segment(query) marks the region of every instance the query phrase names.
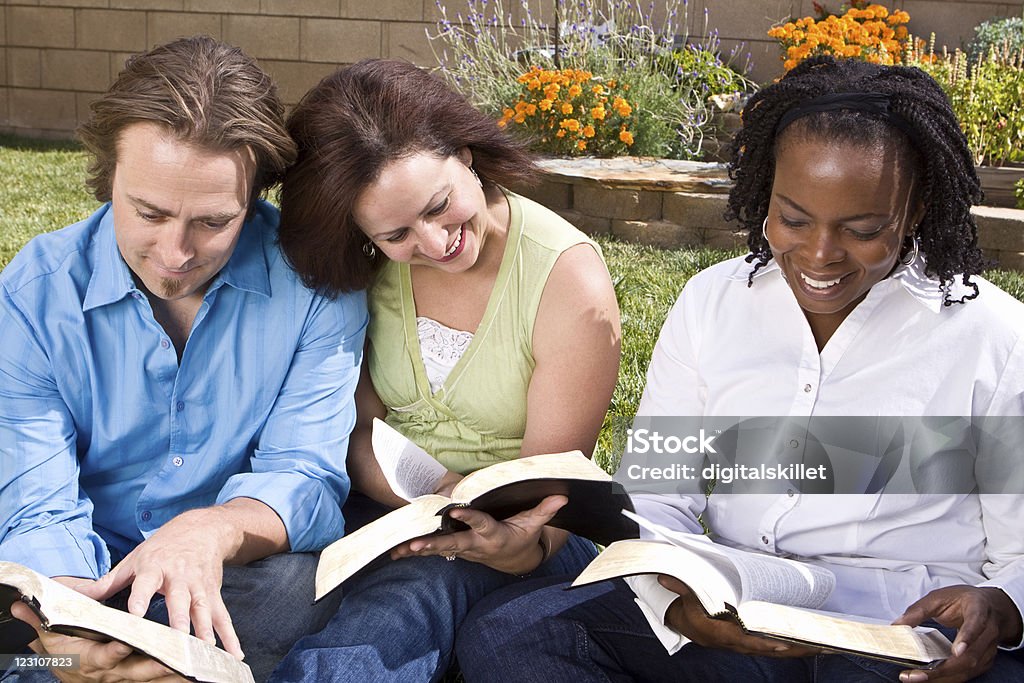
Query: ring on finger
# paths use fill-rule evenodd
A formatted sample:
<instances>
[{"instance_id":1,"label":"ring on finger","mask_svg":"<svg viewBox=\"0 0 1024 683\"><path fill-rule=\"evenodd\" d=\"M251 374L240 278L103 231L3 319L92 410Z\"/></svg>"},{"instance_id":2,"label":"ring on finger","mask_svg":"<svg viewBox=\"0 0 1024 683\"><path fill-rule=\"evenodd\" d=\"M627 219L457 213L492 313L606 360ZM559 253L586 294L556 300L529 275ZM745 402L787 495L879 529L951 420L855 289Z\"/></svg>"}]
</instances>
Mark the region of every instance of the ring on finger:
<instances>
[{"instance_id":1,"label":"ring on finger","mask_svg":"<svg viewBox=\"0 0 1024 683\"><path fill-rule=\"evenodd\" d=\"M450 562L455 560L457 556L457 552L455 551L451 551L451 552L443 554L442 556L444 557L446 561Z\"/></svg>"}]
</instances>

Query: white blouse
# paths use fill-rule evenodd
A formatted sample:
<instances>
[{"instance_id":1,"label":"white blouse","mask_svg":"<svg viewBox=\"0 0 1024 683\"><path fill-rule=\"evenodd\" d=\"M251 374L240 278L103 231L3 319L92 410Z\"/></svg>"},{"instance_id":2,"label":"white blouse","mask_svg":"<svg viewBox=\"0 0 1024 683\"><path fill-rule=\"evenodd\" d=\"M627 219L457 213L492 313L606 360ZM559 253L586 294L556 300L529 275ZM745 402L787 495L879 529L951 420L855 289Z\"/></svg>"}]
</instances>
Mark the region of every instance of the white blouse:
<instances>
[{"instance_id":1,"label":"white blouse","mask_svg":"<svg viewBox=\"0 0 1024 683\"><path fill-rule=\"evenodd\" d=\"M761 269L748 289L747 278L752 266L739 257L716 265L691 278L668 316L654 351L638 414L648 416L1024 416L1024 305L978 276L979 298L945 307L937 281L926 276L921 264L901 268L872 288L819 353L809 325L775 262ZM893 494L821 495L789 491L776 494L700 495L635 495L637 511L653 521L681 531L702 532L696 517L702 515L720 543L798 558L825 566L837 575L837 588L823 609L891 620L933 589L957 583L1000 587L1024 613L1024 494ZM651 625L662 624L673 595L653 581L630 581L651 608Z\"/></svg>"}]
</instances>

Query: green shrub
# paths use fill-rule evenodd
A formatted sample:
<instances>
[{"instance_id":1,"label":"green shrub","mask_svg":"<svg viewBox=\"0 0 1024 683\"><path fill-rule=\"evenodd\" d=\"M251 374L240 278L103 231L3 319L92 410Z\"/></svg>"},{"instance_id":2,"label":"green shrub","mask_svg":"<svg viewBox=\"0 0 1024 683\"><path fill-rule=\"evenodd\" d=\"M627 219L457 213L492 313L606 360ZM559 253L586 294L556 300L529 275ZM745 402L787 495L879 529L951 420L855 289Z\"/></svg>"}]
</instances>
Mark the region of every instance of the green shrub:
<instances>
[{"instance_id":1,"label":"green shrub","mask_svg":"<svg viewBox=\"0 0 1024 683\"><path fill-rule=\"evenodd\" d=\"M973 60L959 50L951 55L935 55L933 48L930 53L916 56L910 63L925 70L939 82L949 98L966 136L975 163L999 166L1007 162L1024 162L1024 53L1000 48L991 50L983 57Z\"/></svg>"},{"instance_id":2,"label":"green shrub","mask_svg":"<svg viewBox=\"0 0 1024 683\"><path fill-rule=\"evenodd\" d=\"M1024 177L1016 182L1015 187L1015 192L1016 204L1018 209L1024 209Z\"/></svg>"},{"instance_id":3,"label":"green shrub","mask_svg":"<svg viewBox=\"0 0 1024 683\"><path fill-rule=\"evenodd\" d=\"M468 13L449 20L445 6L437 2L442 15L431 43L443 74L483 111L505 119L513 130L531 128L533 142L541 144L537 150L565 154L565 139L543 133L534 121L528 126L516 104L533 102L519 80L534 67L548 71L575 70L589 72L595 82L614 82L627 87L632 113L626 123L630 136L629 153L672 158L700 158L704 138L712 129L708 90L722 91L727 80L749 90L753 83L728 68L719 55L717 37L707 32L691 41L694 45L677 51L678 31L686 33L686 1L670 0L660 6L665 21L653 21L654 4L642 5L634 0L519 0L515 4L520 18L517 23L499 0L467 0ZM593 153L595 149L585 140L577 140L573 151ZM612 154L616 145L605 145Z\"/></svg>"},{"instance_id":4,"label":"green shrub","mask_svg":"<svg viewBox=\"0 0 1024 683\"><path fill-rule=\"evenodd\" d=\"M993 19L983 22L975 28L975 36L969 45L967 51L972 60L983 57L994 49L1005 49L1015 53L1024 49L1024 17L1012 17L1011 18Z\"/></svg>"}]
</instances>

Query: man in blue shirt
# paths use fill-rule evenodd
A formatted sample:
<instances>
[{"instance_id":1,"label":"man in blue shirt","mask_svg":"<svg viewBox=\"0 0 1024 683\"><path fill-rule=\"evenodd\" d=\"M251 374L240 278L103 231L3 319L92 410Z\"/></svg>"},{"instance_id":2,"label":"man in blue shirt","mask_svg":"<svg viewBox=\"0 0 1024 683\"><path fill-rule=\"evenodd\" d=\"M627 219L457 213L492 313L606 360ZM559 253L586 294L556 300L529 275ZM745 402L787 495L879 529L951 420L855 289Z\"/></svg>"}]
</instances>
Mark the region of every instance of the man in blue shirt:
<instances>
[{"instance_id":1,"label":"man in blue shirt","mask_svg":"<svg viewBox=\"0 0 1024 683\"><path fill-rule=\"evenodd\" d=\"M91 118L78 132L93 157L88 185L104 205L83 222L31 240L0 276L0 559L22 563L99 600L125 599L128 611L166 621L241 656L244 648L258 680L265 677L293 640L333 613L332 605L310 608L316 551L343 534L341 507L350 489L345 462L367 314L362 293L327 299L304 287L276 246L277 209L260 199L296 156L283 124L283 109L270 78L242 51L204 37L176 41L131 59L108 92L93 103ZM36 627L34 651L81 655L81 675L151 678L168 672L118 643L104 644L46 633L23 606L15 605L15 615Z\"/></svg>"}]
</instances>

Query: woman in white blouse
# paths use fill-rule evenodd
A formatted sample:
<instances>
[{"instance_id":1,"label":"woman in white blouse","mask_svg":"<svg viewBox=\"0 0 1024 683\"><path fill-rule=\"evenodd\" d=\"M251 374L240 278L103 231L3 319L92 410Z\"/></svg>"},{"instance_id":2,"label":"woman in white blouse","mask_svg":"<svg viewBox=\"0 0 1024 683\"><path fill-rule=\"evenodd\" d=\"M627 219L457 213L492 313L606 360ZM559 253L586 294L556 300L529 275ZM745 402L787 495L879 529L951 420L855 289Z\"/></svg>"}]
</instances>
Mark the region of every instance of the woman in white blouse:
<instances>
[{"instance_id":1,"label":"woman in white blouse","mask_svg":"<svg viewBox=\"0 0 1024 683\"><path fill-rule=\"evenodd\" d=\"M718 264L691 278L669 315L653 354L639 416L902 416L958 416L970 422L1003 417L1016 427L1024 413L1024 306L979 276L984 264L969 207L982 195L970 156L949 102L935 82L919 70L813 57L750 99L735 143L729 213L748 230L751 255ZM802 559L832 569L838 584L824 609L914 625L931 620L955 633L952 657L933 670L916 670L848 655L829 654L743 633L735 623L708 618L686 585L667 577L611 582L565 592L521 586L496 593L475 609L460 634L457 651L468 681L655 680L694 681L908 681L1024 681L1024 662L1011 650L1021 647L1024 598L1024 487L1010 476L995 495L964 488L942 493L806 494L796 484L771 493L635 496L638 512L675 530L703 533L698 514L719 543ZM784 443L801 453L805 445L795 438ZM482 653L505 652L497 664Z\"/></svg>"}]
</instances>

